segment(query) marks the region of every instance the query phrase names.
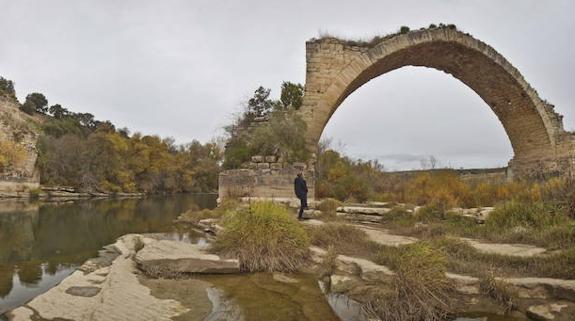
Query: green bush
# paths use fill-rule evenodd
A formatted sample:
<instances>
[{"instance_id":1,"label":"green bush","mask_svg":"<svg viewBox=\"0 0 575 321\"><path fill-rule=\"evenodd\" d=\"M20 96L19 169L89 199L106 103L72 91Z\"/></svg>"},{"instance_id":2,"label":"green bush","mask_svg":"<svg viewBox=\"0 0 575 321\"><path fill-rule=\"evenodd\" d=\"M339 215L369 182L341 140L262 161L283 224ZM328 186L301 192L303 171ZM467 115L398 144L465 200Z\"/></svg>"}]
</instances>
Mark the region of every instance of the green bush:
<instances>
[{"instance_id":1,"label":"green bush","mask_svg":"<svg viewBox=\"0 0 575 321\"><path fill-rule=\"evenodd\" d=\"M255 202L246 207L242 207L228 212L223 219L224 231L219 234L213 246L213 250L227 256L237 257L240 262L241 269L245 271L297 271L307 258L309 254L309 238L306 232L294 216L290 215L286 207L270 202Z\"/></svg>"}]
</instances>

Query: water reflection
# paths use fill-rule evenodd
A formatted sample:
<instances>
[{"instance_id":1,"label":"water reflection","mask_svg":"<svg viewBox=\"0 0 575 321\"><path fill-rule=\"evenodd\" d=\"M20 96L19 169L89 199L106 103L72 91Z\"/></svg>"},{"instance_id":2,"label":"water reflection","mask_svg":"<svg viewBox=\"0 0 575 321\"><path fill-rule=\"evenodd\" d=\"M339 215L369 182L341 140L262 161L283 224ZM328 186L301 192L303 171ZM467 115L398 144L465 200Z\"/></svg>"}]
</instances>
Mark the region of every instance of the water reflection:
<instances>
[{"instance_id":1,"label":"water reflection","mask_svg":"<svg viewBox=\"0 0 575 321\"><path fill-rule=\"evenodd\" d=\"M101 200L86 200L63 204L37 204L8 201L0 201L0 314L26 302L35 296L51 288L72 272L79 265L89 258L97 255L97 251L103 246L113 242L117 237L128 233L173 232L172 221L182 212L195 205L201 208L213 208L216 204L216 195L205 194L201 195L183 195L164 197L153 197L141 199ZM174 235L174 238L182 238L187 236Z\"/></svg>"},{"instance_id":2,"label":"water reflection","mask_svg":"<svg viewBox=\"0 0 575 321\"><path fill-rule=\"evenodd\" d=\"M256 273L252 274L228 275L213 275L197 276L196 279L209 283L212 287L208 289L207 294L213 306L212 311L206 319L214 320L285 321L340 321L337 315L333 312L318 285L316 275L302 274L288 275L294 281L284 282L274 279L273 275L268 273Z\"/></svg>"}]
</instances>

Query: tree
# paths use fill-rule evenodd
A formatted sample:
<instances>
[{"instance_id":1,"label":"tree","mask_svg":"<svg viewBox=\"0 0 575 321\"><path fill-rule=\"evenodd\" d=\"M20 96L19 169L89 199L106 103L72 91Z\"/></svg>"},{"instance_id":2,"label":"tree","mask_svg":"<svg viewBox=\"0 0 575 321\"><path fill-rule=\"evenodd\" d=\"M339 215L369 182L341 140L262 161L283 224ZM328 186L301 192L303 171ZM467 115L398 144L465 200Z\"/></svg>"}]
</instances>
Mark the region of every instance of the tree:
<instances>
[{"instance_id":1,"label":"tree","mask_svg":"<svg viewBox=\"0 0 575 321\"><path fill-rule=\"evenodd\" d=\"M304 88L301 84L297 84L289 82L283 82L281 89L281 97L280 95L281 106L285 109L289 108L298 109L301 107L303 100Z\"/></svg>"},{"instance_id":2,"label":"tree","mask_svg":"<svg viewBox=\"0 0 575 321\"><path fill-rule=\"evenodd\" d=\"M69 114L68 110L64 108L59 104L56 104L49 107L48 111L54 118L59 119L60 119L68 115Z\"/></svg>"},{"instance_id":3,"label":"tree","mask_svg":"<svg viewBox=\"0 0 575 321\"><path fill-rule=\"evenodd\" d=\"M0 77L0 97L8 97L6 98L16 99L16 96L13 81Z\"/></svg>"},{"instance_id":4,"label":"tree","mask_svg":"<svg viewBox=\"0 0 575 321\"><path fill-rule=\"evenodd\" d=\"M253 120L257 118L262 118L268 115L272 111L274 106L274 102L269 97L271 90L260 86L254 93L254 95L248 102L247 106L246 117L249 120Z\"/></svg>"},{"instance_id":5,"label":"tree","mask_svg":"<svg viewBox=\"0 0 575 321\"><path fill-rule=\"evenodd\" d=\"M27 113L32 114L34 111L40 113L46 114L48 111L48 101L44 95L40 93L30 93L26 98L25 102L22 107L22 110Z\"/></svg>"}]
</instances>

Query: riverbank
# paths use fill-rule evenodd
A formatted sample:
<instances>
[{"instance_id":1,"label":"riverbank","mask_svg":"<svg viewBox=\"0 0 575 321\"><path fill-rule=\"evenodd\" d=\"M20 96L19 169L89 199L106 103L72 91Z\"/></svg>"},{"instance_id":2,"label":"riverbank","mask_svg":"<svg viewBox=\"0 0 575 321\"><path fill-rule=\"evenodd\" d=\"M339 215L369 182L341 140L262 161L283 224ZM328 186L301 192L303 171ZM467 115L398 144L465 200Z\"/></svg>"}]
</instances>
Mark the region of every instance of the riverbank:
<instances>
[{"instance_id":1,"label":"riverbank","mask_svg":"<svg viewBox=\"0 0 575 321\"><path fill-rule=\"evenodd\" d=\"M102 192L83 192L73 187L66 187L60 186L56 187L48 186L41 186L32 189L24 188L26 189L6 190L0 192L0 199L33 199L48 200L53 199L64 200L85 199L92 198L133 197L143 197L149 195L145 193Z\"/></svg>"}]
</instances>

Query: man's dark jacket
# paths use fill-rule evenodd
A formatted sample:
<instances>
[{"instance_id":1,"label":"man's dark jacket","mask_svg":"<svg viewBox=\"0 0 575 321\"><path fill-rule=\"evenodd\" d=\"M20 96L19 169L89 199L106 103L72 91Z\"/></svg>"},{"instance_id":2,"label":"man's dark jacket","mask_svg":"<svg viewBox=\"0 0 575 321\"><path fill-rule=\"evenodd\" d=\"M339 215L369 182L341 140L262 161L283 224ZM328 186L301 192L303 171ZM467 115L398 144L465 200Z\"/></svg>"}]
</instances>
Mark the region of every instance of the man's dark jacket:
<instances>
[{"instance_id":1,"label":"man's dark jacket","mask_svg":"<svg viewBox=\"0 0 575 321\"><path fill-rule=\"evenodd\" d=\"M306 181L305 180L302 176L299 176L295 178L294 183L294 187L296 196L300 199L306 198L308 190Z\"/></svg>"}]
</instances>

